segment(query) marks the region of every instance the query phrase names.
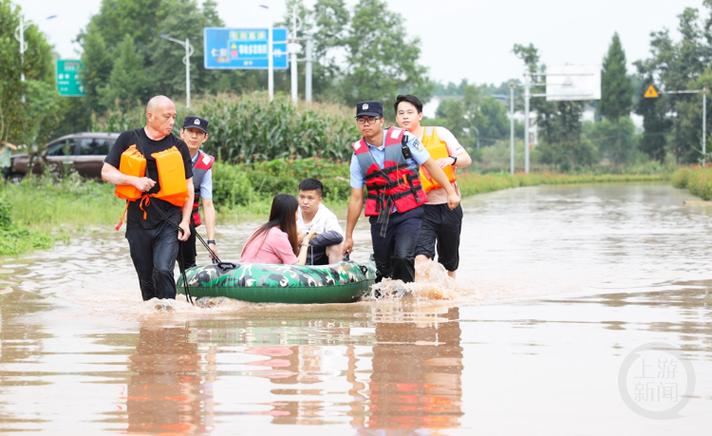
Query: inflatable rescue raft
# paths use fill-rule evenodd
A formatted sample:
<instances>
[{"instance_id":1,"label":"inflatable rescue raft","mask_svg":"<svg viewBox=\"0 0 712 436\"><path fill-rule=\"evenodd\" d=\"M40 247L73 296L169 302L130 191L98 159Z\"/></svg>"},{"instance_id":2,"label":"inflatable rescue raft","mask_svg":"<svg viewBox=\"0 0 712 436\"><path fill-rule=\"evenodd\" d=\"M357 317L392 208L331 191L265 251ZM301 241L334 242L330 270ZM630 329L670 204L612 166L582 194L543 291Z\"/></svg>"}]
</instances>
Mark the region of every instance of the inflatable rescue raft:
<instances>
[{"instance_id":1,"label":"inflatable rescue raft","mask_svg":"<svg viewBox=\"0 0 712 436\"><path fill-rule=\"evenodd\" d=\"M252 302L294 303L299 304L326 303L347 303L356 301L369 292L370 286L374 283L376 275L374 262L362 264L351 261L343 261L335 264L315 266L272 264L236 264L225 262L218 264L192 267L186 270L188 289L193 298L208 297L223 297ZM178 293L185 293L182 276L178 279L177 288Z\"/></svg>"}]
</instances>

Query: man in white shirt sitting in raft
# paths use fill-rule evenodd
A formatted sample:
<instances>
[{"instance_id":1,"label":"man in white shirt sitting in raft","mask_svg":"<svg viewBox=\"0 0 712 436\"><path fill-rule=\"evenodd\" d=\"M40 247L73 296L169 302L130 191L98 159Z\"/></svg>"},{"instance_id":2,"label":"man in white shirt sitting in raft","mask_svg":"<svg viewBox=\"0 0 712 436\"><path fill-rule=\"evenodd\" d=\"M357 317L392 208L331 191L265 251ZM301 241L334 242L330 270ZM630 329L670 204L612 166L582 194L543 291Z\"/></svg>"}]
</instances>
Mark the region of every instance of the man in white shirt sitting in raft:
<instances>
[{"instance_id":1,"label":"man in white shirt sitting in raft","mask_svg":"<svg viewBox=\"0 0 712 436\"><path fill-rule=\"evenodd\" d=\"M318 179L308 178L301 181L299 185L299 208L297 212L297 227L299 234L300 244L308 245L306 265L320 265L331 264L341 261L343 257L342 251L343 231L335 214L331 211L321 202L324 188L322 183ZM308 234L312 234L312 238L304 238Z\"/></svg>"}]
</instances>

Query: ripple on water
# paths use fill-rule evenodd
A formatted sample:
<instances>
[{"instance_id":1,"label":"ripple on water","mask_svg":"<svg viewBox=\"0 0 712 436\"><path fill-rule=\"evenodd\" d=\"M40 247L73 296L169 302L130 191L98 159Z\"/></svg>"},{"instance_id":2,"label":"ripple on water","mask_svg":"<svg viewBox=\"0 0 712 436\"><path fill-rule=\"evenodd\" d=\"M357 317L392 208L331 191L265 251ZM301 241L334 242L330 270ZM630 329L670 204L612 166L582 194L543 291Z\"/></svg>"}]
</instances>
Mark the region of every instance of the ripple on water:
<instances>
[{"instance_id":1,"label":"ripple on water","mask_svg":"<svg viewBox=\"0 0 712 436\"><path fill-rule=\"evenodd\" d=\"M710 307L707 247L712 246L709 217L681 206L679 191L656 186L538 188L510 191L467 199L460 268L454 284L435 263L427 263L426 280L408 286L411 296L336 305L251 304L222 298L200 300L194 308L181 297L171 302L142 301L123 235L110 233L74 238L70 244L15 260L0 273L0 286L14 289L0 296L0 410L0 427L60 434L69 422L81 422L88 433L117 432L228 433L238 425L266 434L276 428L307 434L361 433L568 434L586 421L590 434L605 434L613 421L622 433L669 434L694 434L704 423L710 397L703 391L710 376ZM693 361L702 388L680 418L671 423L639 418L622 404L616 383L622 360L645 341L667 342ZM250 224L219 228L223 258L237 252ZM368 232L360 221L357 255L367 258ZM557 411L557 426L551 426L551 410Z\"/></svg>"}]
</instances>

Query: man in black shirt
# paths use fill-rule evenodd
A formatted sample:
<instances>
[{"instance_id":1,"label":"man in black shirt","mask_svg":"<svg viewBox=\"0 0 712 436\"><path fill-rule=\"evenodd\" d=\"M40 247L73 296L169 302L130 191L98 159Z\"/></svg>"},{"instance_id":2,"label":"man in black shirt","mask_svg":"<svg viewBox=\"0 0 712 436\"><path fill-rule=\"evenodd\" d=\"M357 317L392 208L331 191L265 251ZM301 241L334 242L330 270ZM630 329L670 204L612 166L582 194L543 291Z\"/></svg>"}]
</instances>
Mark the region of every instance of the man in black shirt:
<instances>
[{"instance_id":1,"label":"man in black shirt","mask_svg":"<svg viewBox=\"0 0 712 436\"><path fill-rule=\"evenodd\" d=\"M194 191L192 176L192 167L189 151L185 143L172 134L176 116L175 105L167 96L155 96L149 100L146 109L146 126L142 128L121 133L105 159L102 171L102 180L115 185L130 185L146 194L154 194L159 192L160 188L157 166L152 154L163 151L175 146L181 154L187 186L187 196L182 208L156 197L128 202L126 236L129 243L131 257L138 276L143 299L148 300L152 298L175 298L176 290L173 272L178 252L179 242L187 240L190 235L189 223L192 211ZM147 161L145 176L140 177L123 174L119 170L122 153L134 144Z\"/></svg>"}]
</instances>

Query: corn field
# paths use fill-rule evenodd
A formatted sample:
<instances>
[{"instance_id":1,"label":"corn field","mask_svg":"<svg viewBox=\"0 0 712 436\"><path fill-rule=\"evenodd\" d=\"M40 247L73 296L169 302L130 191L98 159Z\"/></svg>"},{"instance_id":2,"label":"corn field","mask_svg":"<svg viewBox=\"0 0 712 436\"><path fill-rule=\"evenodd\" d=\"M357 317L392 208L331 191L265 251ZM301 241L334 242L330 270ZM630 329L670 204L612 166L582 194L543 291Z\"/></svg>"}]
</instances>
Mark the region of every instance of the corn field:
<instances>
[{"instance_id":1,"label":"corn field","mask_svg":"<svg viewBox=\"0 0 712 436\"><path fill-rule=\"evenodd\" d=\"M177 101L178 115L175 130L177 134L185 115L196 115L209 120L210 137L203 148L223 163L250 163L278 159L298 159L317 157L334 161L346 161L352 153L350 144L360 137L355 125L352 111L342 106L316 103L293 105L286 96L278 96L270 103L265 93L254 93L239 96L224 94L216 96L207 96L194 100L192 107L189 111ZM138 128L145 124L144 106L137 104L136 107L110 111L94 123L93 130L117 132Z\"/></svg>"}]
</instances>

